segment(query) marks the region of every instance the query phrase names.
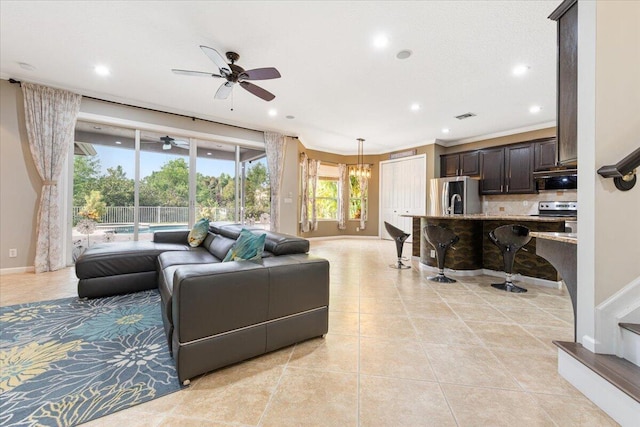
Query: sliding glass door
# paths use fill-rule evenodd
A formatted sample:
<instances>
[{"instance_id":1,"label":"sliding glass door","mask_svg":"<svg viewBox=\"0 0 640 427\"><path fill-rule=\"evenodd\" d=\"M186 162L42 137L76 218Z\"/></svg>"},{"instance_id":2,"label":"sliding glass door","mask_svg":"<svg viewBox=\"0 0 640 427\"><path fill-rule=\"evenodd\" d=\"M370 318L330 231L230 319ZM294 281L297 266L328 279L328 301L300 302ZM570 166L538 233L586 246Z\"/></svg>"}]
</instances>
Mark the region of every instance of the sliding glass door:
<instances>
[{"instance_id":1,"label":"sliding glass door","mask_svg":"<svg viewBox=\"0 0 640 427\"><path fill-rule=\"evenodd\" d=\"M236 210L236 177L235 146L211 141L199 141L197 142L196 179L196 219L207 218L211 221L239 221L239 214Z\"/></svg>"},{"instance_id":2,"label":"sliding glass door","mask_svg":"<svg viewBox=\"0 0 640 427\"><path fill-rule=\"evenodd\" d=\"M264 150L243 147L233 144L185 136L179 131L171 133L130 129L109 125L79 121L76 126L74 151L72 239L76 256L88 247L103 242L152 239L154 231L184 229L190 228L194 221L204 217L214 221L229 221L247 223L268 228L270 207L268 178Z\"/></svg>"},{"instance_id":3,"label":"sliding glass door","mask_svg":"<svg viewBox=\"0 0 640 427\"><path fill-rule=\"evenodd\" d=\"M190 225L189 204L189 188L190 150L191 144L189 138L151 132L141 132L138 189L139 198L138 209L138 240L151 240L154 231L161 230L169 230L188 229Z\"/></svg>"},{"instance_id":4,"label":"sliding glass door","mask_svg":"<svg viewBox=\"0 0 640 427\"><path fill-rule=\"evenodd\" d=\"M97 243L119 240L133 240L134 211L135 131L106 125L79 122L75 131L73 190L72 197L72 240L76 255L84 249Z\"/></svg>"}]
</instances>

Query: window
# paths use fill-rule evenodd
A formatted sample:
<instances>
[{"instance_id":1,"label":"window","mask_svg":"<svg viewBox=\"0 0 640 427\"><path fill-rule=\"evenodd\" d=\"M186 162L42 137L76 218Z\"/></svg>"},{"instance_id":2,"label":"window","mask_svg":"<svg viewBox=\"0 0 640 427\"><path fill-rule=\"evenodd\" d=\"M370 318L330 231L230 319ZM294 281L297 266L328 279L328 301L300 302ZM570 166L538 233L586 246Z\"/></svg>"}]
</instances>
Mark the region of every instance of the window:
<instances>
[{"instance_id":1,"label":"window","mask_svg":"<svg viewBox=\"0 0 640 427\"><path fill-rule=\"evenodd\" d=\"M350 191L349 216L348 218L352 220L360 220L362 215L362 211L366 212L368 207L368 194L364 194L364 199L362 199L360 184L358 178L354 176L349 176L350 182ZM362 202L364 202L364 206L362 206Z\"/></svg>"},{"instance_id":2,"label":"window","mask_svg":"<svg viewBox=\"0 0 640 427\"><path fill-rule=\"evenodd\" d=\"M316 193L316 200L317 218L320 220L338 220L338 170L337 166L321 164L318 171L318 183ZM309 212L312 212L313 200L312 186L309 184Z\"/></svg>"},{"instance_id":3,"label":"window","mask_svg":"<svg viewBox=\"0 0 640 427\"><path fill-rule=\"evenodd\" d=\"M71 232L73 257L79 255L86 248L96 243L127 240L151 240L155 230L187 229L191 221L205 216L214 221L238 221L238 210L243 206L246 219L253 225L261 224L262 228L269 228L270 190L264 150L249 148L214 141L184 137L177 133L169 135L148 130L142 131L92 122L77 121L74 140L72 225ZM236 189L236 169L241 173L240 188ZM236 153L241 159L236 167ZM136 164L136 153L140 160Z\"/></svg>"}]
</instances>

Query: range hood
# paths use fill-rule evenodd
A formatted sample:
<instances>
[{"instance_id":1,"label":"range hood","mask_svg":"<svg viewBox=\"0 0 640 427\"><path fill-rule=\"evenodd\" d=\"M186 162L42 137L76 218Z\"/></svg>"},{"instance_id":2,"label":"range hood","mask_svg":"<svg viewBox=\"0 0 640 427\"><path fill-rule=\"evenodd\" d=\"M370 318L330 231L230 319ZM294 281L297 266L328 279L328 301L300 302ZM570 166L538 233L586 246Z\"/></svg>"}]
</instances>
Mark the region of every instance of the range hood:
<instances>
[{"instance_id":1,"label":"range hood","mask_svg":"<svg viewBox=\"0 0 640 427\"><path fill-rule=\"evenodd\" d=\"M556 169L544 171L533 172L534 179L541 179L561 177L573 177L577 176L577 168L565 168L561 169Z\"/></svg>"}]
</instances>

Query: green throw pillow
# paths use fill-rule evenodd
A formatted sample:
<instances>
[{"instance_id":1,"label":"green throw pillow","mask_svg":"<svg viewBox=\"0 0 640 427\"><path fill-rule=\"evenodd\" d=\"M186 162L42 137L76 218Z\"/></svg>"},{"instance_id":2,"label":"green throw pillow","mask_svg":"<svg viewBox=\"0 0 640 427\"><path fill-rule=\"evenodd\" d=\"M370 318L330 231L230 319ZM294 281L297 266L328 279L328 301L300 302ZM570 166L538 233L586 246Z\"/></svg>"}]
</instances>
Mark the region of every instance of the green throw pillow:
<instances>
[{"instance_id":1,"label":"green throw pillow","mask_svg":"<svg viewBox=\"0 0 640 427\"><path fill-rule=\"evenodd\" d=\"M235 244L231 248L222 262L244 260L261 260L264 249L266 234L256 235L243 228Z\"/></svg>"},{"instance_id":2,"label":"green throw pillow","mask_svg":"<svg viewBox=\"0 0 640 427\"><path fill-rule=\"evenodd\" d=\"M197 247L203 242L207 235L209 226L209 219L203 218L195 223L188 236L188 242L191 247Z\"/></svg>"}]
</instances>

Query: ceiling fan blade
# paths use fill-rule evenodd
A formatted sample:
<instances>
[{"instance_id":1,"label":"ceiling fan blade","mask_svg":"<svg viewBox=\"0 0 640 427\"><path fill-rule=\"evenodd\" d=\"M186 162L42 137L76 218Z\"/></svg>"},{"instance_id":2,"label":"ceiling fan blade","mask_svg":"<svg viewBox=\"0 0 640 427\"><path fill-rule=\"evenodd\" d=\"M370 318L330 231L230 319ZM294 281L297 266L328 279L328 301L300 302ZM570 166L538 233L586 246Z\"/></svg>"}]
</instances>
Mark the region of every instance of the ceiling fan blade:
<instances>
[{"instance_id":1,"label":"ceiling fan blade","mask_svg":"<svg viewBox=\"0 0 640 427\"><path fill-rule=\"evenodd\" d=\"M214 49L206 46L199 46L203 51L209 58L219 69L222 75L229 75L232 73L230 68L223 56Z\"/></svg>"},{"instance_id":2,"label":"ceiling fan blade","mask_svg":"<svg viewBox=\"0 0 640 427\"><path fill-rule=\"evenodd\" d=\"M280 78L281 76L278 70L272 67L262 68L247 70L240 74L239 79L242 80L264 80Z\"/></svg>"},{"instance_id":3,"label":"ceiling fan blade","mask_svg":"<svg viewBox=\"0 0 640 427\"><path fill-rule=\"evenodd\" d=\"M177 147L183 149L189 149L190 145L189 141L179 140L175 140L172 144Z\"/></svg>"},{"instance_id":4,"label":"ceiling fan blade","mask_svg":"<svg viewBox=\"0 0 640 427\"><path fill-rule=\"evenodd\" d=\"M223 77L223 76L209 72L205 72L195 71L176 69L172 69L172 72L176 74L183 75L191 76L208 77Z\"/></svg>"},{"instance_id":5,"label":"ceiling fan blade","mask_svg":"<svg viewBox=\"0 0 640 427\"><path fill-rule=\"evenodd\" d=\"M227 99L232 90L233 84L234 83L228 82L224 82L219 88L216 93L214 97L216 99Z\"/></svg>"},{"instance_id":6,"label":"ceiling fan blade","mask_svg":"<svg viewBox=\"0 0 640 427\"><path fill-rule=\"evenodd\" d=\"M274 99L275 95L264 89L254 84L247 82L243 81L238 83L246 90L262 99L266 101L270 101Z\"/></svg>"}]
</instances>

